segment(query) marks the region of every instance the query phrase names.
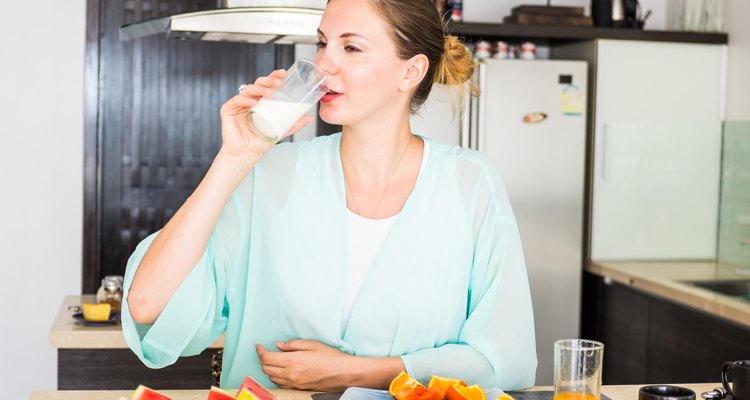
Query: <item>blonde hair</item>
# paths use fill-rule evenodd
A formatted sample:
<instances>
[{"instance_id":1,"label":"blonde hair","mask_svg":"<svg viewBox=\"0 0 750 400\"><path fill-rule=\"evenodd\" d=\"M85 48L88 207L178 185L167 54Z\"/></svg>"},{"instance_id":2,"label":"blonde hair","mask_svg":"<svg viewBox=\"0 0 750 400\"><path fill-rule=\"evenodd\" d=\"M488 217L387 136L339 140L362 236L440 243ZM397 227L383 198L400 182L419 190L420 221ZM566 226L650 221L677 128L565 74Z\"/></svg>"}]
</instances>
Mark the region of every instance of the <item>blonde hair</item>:
<instances>
[{"instance_id":1,"label":"blonde hair","mask_svg":"<svg viewBox=\"0 0 750 400\"><path fill-rule=\"evenodd\" d=\"M370 0L370 2L392 28L392 37L395 43L399 57L406 60L418 54L424 54L429 62L428 70L424 78L417 88L410 102L410 112L415 114L427 99L434 83L452 86L461 84L470 80L475 68L475 64L471 54L456 36L446 36L442 18L433 4L431 0ZM478 91L475 85L469 81L470 94L477 95ZM456 96L451 95L455 111L457 105ZM461 94L463 88L456 86ZM459 99L464 98L459 93Z\"/></svg>"}]
</instances>

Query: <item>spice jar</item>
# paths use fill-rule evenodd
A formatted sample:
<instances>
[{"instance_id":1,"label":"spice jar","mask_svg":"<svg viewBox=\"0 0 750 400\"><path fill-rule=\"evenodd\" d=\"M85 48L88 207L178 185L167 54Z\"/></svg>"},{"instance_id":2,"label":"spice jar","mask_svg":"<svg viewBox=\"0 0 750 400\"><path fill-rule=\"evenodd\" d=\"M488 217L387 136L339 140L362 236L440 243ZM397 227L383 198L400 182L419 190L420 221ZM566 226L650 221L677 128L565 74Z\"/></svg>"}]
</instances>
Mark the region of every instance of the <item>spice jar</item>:
<instances>
[{"instance_id":1,"label":"spice jar","mask_svg":"<svg viewBox=\"0 0 750 400\"><path fill-rule=\"evenodd\" d=\"M123 293L122 284L123 280L122 276L106 276L101 282L101 285L97 292L97 302L102 303L110 303L112 312L120 312Z\"/></svg>"}]
</instances>

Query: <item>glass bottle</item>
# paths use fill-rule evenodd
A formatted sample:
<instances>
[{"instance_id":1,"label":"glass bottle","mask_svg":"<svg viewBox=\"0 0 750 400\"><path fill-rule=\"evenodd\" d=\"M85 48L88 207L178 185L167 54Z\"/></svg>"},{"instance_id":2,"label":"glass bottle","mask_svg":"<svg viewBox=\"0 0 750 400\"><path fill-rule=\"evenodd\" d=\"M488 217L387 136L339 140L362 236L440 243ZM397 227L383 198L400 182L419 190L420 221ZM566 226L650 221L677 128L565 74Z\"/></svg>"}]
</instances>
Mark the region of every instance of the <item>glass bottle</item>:
<instances>
[{"instance_id":1,"label":"glass bottle","mask_svg":"<svg viewBox=\"0 0 750 400\"><path fill-rule=\"evenodd\" d=\"M123 293L122 284L123 280L122 276L106 276L101 282L101 285L97 292L97 302L102 303L110 303L112 312L120 312Z\"/></svg>"}]
</instances>

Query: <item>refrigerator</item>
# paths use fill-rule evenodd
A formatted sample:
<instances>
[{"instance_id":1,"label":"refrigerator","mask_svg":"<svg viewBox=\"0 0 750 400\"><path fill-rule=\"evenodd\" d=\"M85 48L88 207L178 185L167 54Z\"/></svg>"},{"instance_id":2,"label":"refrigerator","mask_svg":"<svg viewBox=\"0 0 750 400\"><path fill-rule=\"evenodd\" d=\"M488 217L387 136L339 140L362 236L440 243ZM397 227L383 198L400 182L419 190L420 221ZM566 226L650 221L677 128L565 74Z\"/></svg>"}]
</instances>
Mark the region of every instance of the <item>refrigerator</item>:
<instances>
[{"instance_id":1,"label":"refrigerator","mask_svg":"<svg viewBox=\"0 0 750 400\"><path fill-rule=\"evenodd\" d=\"M583 258L584 195L585 187L587 63L581 61L536 60L480 60L473 79L482 93L468 102L454 115L450 91L437 84L424 106L411 120L413 133L477 150L491 158L498 167L510 199L521 235L533 304L538 362L536 385L551 385L553 370L553 342L558 339L579 337L581 286Z\"/></svg>"}]
</instances>

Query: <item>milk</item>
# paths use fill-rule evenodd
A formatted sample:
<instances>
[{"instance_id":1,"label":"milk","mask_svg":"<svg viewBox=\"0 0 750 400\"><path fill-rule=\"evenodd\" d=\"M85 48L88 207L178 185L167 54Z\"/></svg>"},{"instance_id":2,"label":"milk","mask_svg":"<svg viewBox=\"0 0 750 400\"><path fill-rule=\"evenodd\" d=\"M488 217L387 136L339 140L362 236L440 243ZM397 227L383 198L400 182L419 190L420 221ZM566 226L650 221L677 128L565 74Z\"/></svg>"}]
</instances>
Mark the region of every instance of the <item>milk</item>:
<instances>
[{"instance_id":1,"label":"milk","mask_svg":"<svg viewBox=\"0 0 750 400\"><path fill-rule=\"evenodd\" d=\"M276 141L283 135L312 107L314 103L301 103L297 102L280 100L269 98L262 98L253 108L250 118L253 125L258 132L270 140Z\"/></svg>"}]
</instances>

